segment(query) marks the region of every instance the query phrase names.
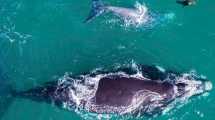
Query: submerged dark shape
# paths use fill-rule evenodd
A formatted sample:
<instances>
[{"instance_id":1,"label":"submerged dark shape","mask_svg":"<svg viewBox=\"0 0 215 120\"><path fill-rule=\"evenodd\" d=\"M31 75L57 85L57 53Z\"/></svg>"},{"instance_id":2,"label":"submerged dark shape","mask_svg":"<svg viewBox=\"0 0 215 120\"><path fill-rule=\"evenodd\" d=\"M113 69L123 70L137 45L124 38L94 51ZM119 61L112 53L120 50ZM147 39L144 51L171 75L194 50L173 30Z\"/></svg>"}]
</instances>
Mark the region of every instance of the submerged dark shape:
<instances>
[{"instance_id":1,"label":"submerged dark shape","mask_svg":"<svg viewBox=\"0 0 215 120\"><path fill-rule=\"evenodd\" d=\"M52 103L54 102L57 106L61 107L62 103L68 101L69 99L69 92L68 88L61 87L59 86L57 81L52 81L54 82L48 82L43 85L44 86L39 86L35 88L25 91L20 92L14 91L13 90L12 95L19 98L23 98L30 99L34 101L41 102Z\"/></svg>"},{"instance_id":2,"label":"submerged dark shape","mask_svg":"<svg viewBox=\"0 0 215 120\"><path fill-rule=\"evenodd\" d=\"M212 89L212 85L209 81L205 80L201 80L198 77L187 74L181 74L174 72L167 71L163 70L158 67L154 66L139 65L135 68L119 68L111 72L105 71L97 71L93 73L89 74L81 75L77 77L73 77L69 75L67 75L62 79L58 81L49 82L44 85L40 87L33 88L27 91L19 92L14 91L13 95L17 97L31 99L39 102L54 103L58 106L67 108L70 110L77 108L82 109L86 111L97 113L103 113L110 114L108 113L127 114L129 113L137 115L149 115L158 114L162 112L168 105L176 99L181 98L188 98L195 95L201 94L208 91Z\"/></svg>"},{"instance_id":3,"label":"submerged dark shape","mask_svg":"<svg viewBox=\"0 0 215 120\"><path fill-rule=\"evenodd\" d=\"M180 4L184 6L196 5L194 4L196 4L196 0L178 0L176 1L179 5Z\"/></svg>"},{"instance_id":4,"label":"submerged dark shape","mask_svg":"<svg viewBox=\"0 0 215 120\"><path fill-rule=\"evenodd\" d=\"M9 109L14 100L14 99L15 98L10 95L12 87L10 84L10 80L9 82L10 79L6 72L1 69L2 68L1 66L1 62L2 62L0 59L0 120L2 120L5 114L7 114L7 110Z\"/></svg>"}]
</instances>

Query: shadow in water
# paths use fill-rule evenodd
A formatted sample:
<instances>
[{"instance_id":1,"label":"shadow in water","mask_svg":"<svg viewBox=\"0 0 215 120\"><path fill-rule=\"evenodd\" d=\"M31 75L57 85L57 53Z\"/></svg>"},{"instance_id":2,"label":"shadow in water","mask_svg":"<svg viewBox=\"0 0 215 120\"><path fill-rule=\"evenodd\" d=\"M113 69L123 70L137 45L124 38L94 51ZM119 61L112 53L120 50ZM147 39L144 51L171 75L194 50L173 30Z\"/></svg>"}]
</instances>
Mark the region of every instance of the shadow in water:
<instances>
[{"instance_id":1,"label":"shadow in water","mask_svg":"<svg viewBox=\"0 0 215 120\"><path fill-rule=\"evenodd\" d=\"M2 120L2 119L4 115L8 110L14 99L10 94L11 92L11 87L9 83L9 77L5 74L7 73L3 72L2 68L1 68L0 69L0 120ZM0 64L0 68L1 66Z\"/></svg>"}]
</instances>

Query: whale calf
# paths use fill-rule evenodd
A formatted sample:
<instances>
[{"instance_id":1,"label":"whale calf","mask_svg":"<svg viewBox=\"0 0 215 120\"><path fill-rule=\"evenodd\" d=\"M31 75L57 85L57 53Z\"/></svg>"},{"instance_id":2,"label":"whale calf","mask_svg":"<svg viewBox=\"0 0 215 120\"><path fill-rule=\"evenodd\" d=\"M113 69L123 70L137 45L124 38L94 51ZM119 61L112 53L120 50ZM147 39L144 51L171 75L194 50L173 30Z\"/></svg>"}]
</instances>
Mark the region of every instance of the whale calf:
<instances>
[{"instance_id":1,"label":"whale calf","mask_svg":"<svg viewBox=\"0 0 215 120\"><path fill-rule=\"evenodd\" d=\"M103 0L92 0L92 7L89 15L86 19L85 22L90 22L92 20L96 17L101 15L101 14L109 12L119 17L125 21L128 21L133 24L141 24L147 22L149 18L148 11L147 7L144 6L139 4L140 3L136 4L136 8L128 8L113 6L106 5L101 1Z\"/></svg>"},{"instance_id":2,"label":"whale calf","mask_svg":"<svg viewBox=\"0 0 215 120\"><path fill-rule=\"evenodd\" d=\"M160 67L143 65L138 65L135 68L131 67L125 67L116 69L111 71L104 70L97 70L88 74L86 74L75 76L67 74L63 77L57 81L48 82L41 86L36 87L25 91L13 91L12 93L14 97L20 98L24 98L29 99L40 102L53 103L59 107L68 109L69 110L74 110L76 109L98 114L117 114L122 115L127 114L138 115L151 115L160 114L172 103L177 99L188 99L193 96L202 94L211 90L212 86L211 82L204 78L198 77L194 75L186 73L179 73L160 69Z\"/></svg>"}]
</instances>

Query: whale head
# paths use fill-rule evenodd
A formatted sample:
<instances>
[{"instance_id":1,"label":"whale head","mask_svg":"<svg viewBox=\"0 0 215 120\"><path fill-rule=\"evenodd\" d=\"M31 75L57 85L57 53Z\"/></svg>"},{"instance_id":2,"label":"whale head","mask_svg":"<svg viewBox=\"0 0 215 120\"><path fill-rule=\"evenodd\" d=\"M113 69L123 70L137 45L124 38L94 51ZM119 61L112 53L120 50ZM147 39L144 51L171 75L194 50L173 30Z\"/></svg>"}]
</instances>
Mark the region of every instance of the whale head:
<instances>
[{"instance_id":1,"label":"whale head","mask_svg":"<svg viewBox=\"0 0 215 120\"><path fill-rule=\"evenodd\" d=\"M186 99L191 97L194 96L206 93L212 90L213 86L211 82L211 81L205 79L192 77L191 78L190 74L184 74L180 77L179 77L175 84L176 84L176 90L178 94L180 97L181 98Z\"/></svg>"}]
</instances>

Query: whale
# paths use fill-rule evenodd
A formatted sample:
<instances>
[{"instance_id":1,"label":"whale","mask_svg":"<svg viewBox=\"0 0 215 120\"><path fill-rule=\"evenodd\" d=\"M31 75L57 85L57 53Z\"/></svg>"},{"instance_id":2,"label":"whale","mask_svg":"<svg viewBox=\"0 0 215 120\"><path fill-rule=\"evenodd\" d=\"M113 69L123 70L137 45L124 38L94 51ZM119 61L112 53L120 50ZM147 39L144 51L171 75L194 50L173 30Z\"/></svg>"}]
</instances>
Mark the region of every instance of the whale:
<instances>
[{"instance_id":1,"label":"whale","mask_svg":"<svg viewBox=\"0 0 215 120\"><path fill-rule=\"evenodd\" d=\"M196 5L194 4L196 4L196 0L178 0L176 1L179 5L180 4L184 6Z\"/></svg>"},{"instance_id":2,"label":"whale","mask_svg":"<svg viewBox=\"0 0 215 120\"><path fill-rule=\"evenodd\" d=\"M206 78L202 78L192 74L184 73L180 73L162 69L156 66L142 65L137 65L135 68L131 67L122 67L112 70L98 70L88 73L79 75L75 75L67 74L60 79L55 81L51 81L44 84L40 86L35 87L31 89L22 91L13 90L12 95L19 99L29 99L33 101L40 102L44 102L49 104L53 104L61 108L64 108L71 111L77 110L81 110L97 114L112 114L123 115L130 114L136 116L158 115L162 113L169 105L178 99L186 100L194 96L200 95L204 93L209 92L212 88L212 83L208 80Z\"/></svg>"},{"instance_id":3,"label":"whale","mask_svg":"<svg viewBox=\"0 0 215 120\"><path fill-rule=\"evenodd\" d=\"M149 18L149 14L148 10L146 6L141 5L138 3L135 8L129 8L114 6L107 5L102 2L102 0L92 0L92 5L91 10L88 16L85 21L85 22L89 22L93 20L95 18L105 13L110 13L120 18L125 21L128 21L133 24L141 24L147 22Z\"/></svg>"}]
</instances>

